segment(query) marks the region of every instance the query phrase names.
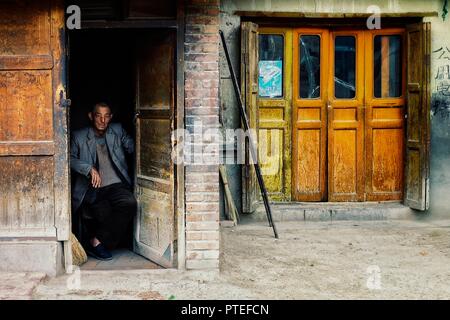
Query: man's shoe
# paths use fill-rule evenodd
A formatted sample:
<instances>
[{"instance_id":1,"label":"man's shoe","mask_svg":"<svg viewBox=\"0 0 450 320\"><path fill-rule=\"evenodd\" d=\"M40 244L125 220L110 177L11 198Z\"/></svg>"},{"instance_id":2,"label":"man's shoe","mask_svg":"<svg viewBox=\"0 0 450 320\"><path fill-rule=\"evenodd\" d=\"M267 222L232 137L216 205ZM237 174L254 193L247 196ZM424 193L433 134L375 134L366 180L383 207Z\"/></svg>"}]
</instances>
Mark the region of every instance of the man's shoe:
<instances>
[{"instance_id":1,"label":"man's shoe","mask_svg":"<svg viewBox=\"0 0 450 320\"><path fill-rule=\"evenodd\" d=\"M112 256L110 252L100 243L95 247L94 248L90 243L86 251L88 254L89 255L98 259L101 260L105 261L112 260Z\"/></svg>"}]
</instances>

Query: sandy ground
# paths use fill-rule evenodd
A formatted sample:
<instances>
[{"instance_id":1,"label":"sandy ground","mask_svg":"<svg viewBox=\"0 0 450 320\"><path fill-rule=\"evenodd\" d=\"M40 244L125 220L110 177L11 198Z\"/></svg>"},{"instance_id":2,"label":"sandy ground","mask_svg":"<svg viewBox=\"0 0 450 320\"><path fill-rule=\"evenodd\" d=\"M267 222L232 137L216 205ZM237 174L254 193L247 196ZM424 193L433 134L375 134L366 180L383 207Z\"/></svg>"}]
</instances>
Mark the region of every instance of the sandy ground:
<instances>
[{"instance_id":1,"label":"sandy ground","mask_svg":"<svg viewBox=\"0 0 450 320\"><path fill-rule=\"evenodd\" d=\"M32 297L36 299L450 299L450 221L419 222L397 221L356 221L322 222L277 222L280 239L274 239L271 229L265 223L242 225L232 228L222 228L222 243L221 272L181 272L173 270L97 271L83 271L79 274L80 286L76 287L75 274L49 279L38 285Z\"/></svg>"},{"instance_id":2,"label":"sandy ground","mask_svg":"<svg viewBox=\"0 0 450 320\"><path fill-rule=\"evenodd\" d=\"M250 290L257 298L282 299L450 299L450 221L442 221L433 223L400 221L379 222L365 221L366 222L300 223L278 223L280 240L274 240L268 227L243 226L234 230L227 229L223 234L223 244L225 251L223 258L223 275L230 283Z\"/></svg>"}]
</instances>

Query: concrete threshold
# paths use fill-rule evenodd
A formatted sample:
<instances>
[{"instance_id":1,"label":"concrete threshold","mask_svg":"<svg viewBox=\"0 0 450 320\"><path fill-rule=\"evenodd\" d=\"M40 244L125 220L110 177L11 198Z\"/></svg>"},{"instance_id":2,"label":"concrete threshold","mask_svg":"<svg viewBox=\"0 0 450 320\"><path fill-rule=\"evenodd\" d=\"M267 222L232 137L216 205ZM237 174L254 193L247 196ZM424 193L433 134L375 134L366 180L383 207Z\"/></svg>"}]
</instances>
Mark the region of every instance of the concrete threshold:
<instances>
[{"instance_id":1,"label":"concrete threshold","mask_svg":"<svg viewBox=\"0 0 450 320\"><path fill-rule=\"evenodd\" d=\"M318 203L304 202L277 202L271 203L272 214L274 221L326 221L349 220L420 220L425 218L428 214L413 210L399 202L388 201L390 202L322 202ZM241 215L241 222L246 223L268 221L263 203L260 203L255 211L251 214Z\"/></svg>"}]
</instances>

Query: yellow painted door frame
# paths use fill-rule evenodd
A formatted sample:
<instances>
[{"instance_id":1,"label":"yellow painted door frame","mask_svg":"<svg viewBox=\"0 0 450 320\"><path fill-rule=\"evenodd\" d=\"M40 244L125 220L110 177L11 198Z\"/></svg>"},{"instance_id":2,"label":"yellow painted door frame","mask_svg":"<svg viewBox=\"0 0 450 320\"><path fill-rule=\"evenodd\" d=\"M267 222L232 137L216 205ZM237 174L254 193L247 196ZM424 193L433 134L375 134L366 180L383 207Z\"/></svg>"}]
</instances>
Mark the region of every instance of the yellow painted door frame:
<instances>
[{"instance_id":1,"label":"yellow painted door frame","mask_svg":"<svg viewBox=\"0 0 450 320\"><path fill-rule=\"evenodd\" d=\"M284 55L282 75L282 97L258 97L258 111L259 117L258 140L259 159L267 190L271 200L278 201L290 201L291 191L291 131L292 67L292 30L289 28L265 28L261 27L259 30L259 35L280 35L283 37L284 51Z\"/></svg>"}]
</instances>

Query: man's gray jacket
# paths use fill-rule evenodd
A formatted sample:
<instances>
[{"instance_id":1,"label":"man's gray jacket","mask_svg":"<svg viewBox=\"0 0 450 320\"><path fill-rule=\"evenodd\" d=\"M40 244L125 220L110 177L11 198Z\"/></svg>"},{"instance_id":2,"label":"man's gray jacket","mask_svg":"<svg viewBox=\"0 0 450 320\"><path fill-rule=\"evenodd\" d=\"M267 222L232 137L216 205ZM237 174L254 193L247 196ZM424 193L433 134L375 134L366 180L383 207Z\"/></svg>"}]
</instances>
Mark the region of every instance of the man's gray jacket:
<instances>
[{"instance_id":1,"label":"man's gray jacket","mask_svg":"<svg viewBox=\"0 0 450 320\"><path fill-rule=\"evenodd\" d=\"M94 129L90 126L76 131L72 134L70 155L71 153L70 165L71 169L76 172L72 193L72 209L74 213L80 206L88 190L91 183L90 170L96 165L97 161L96 142ZM111 123L108 127L105 134L107 148L112 161L115 167L118 171L119 176L123 179L131 186L132 182L129 176L125 153L132 154L134 151L134 141L126 132L119 123Z\"/></svg>"}]
</instances>

